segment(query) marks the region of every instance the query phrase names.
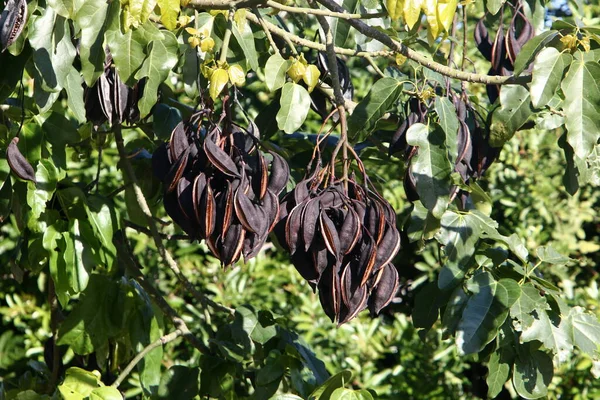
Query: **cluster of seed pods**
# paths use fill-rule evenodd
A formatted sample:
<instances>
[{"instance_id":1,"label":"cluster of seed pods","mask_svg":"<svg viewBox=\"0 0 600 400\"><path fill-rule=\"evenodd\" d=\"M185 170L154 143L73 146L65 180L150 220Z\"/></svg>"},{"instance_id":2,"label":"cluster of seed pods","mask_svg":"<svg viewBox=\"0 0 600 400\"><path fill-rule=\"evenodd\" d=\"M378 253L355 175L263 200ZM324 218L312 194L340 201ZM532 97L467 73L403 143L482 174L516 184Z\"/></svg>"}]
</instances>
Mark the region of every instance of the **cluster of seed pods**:
<instances>
[{"instance_id":1,"label":"cluster of seed pods","mask_svg":"<svg viewBox=\"0 0 600 400\"><path fill-rule=\"evenodd\" d=\"M301 181L283 198L280 208L279 221L274 231L279 242L291 255L292 263L313 288L318 290L321 303L326 314L340 325L350 320L367 307L374 316L392 300L398 288L399 282L397 270L391 262L400 248L400 235L396 227L396 216L392 206L375 191L359 184L352 178L345 181L327 180L327 169L317 167L312 174Z\"/></svg>"},{"instance_id":2,"label":"cluster of seed pods","mask_svg":"<svg viewBox=\"0 0 600 400\"><path fill-rule=\"evenodd\" d=\"M182 123L174 128L169 142L162 145L155 152L152 160L154 173L164 184L164 206L171 218L192 238L205 241L214 255L226 266L233 264L243 256L246 261L255 256L263 245L276 222L279 208L278 196L289 180L289 167L283 158L274 152L269 152L271 161L259 150L254 137L236 125L230 125L227 130L215 125L203 138L192 124Z\"/></svg>"},{"instance_id":3,"label":"cluster of seed pods","mask_svg":"<svg viewBox=\"0 0 600 400\"><path fill-rule=\"evenodd\" d=\"M501 149L490 146L488 138L489 134L480 120L472 106L457 95L451 94L450 98L456 109L459 124L457 134L457 155L453 169L460 174L463 181L467 183L474 178L480 178L499 155ZM399 124L398 128L390 140L389 156L401 152L407 163L418 153L418 148L408 145L406 135L410 126L416 123L423 123L427 124L429 119L427 107L424 103L416 99L412 99L409 104L408 116ZM406 169L404 179L404 186L407 197L411 202L420 199L416 189L416 181L410 165ZM452 196L459 195L462 202L466 201L468 194L454 186Z\"/></svg>"}]
</instances>

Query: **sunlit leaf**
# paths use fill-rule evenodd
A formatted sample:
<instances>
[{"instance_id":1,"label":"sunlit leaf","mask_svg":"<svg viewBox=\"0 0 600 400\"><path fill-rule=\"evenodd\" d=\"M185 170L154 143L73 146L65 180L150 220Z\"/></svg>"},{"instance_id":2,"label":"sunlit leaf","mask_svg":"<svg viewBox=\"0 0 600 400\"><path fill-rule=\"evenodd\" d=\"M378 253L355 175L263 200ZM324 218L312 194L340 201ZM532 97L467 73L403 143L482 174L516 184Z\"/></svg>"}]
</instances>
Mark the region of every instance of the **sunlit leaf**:
<instances>
[{"instance_id":1,"label":"sunlit leaf","mask_svg":"<svg viewBox=\"0 0 600 400\"><path fill-rule=\"evenodd\" d=\"M287 133L292 133L302 126L310 108L310 96L305 88L297 84L290 82L283 85L281 94L280 103L281 106L276 117L279 129L280 129Z\"/></svg>"}]
</instances>

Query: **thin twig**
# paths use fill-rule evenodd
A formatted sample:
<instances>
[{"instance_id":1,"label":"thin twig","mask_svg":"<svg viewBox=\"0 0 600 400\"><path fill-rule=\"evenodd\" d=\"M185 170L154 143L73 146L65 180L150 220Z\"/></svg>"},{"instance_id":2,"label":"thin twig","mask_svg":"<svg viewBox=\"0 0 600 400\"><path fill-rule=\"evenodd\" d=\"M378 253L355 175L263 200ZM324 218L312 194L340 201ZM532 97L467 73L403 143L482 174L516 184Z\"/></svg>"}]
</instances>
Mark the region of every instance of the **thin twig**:
<instances>
[{"instance_id":1,"label":"thin twig","mask_svg":"<svg viewBox=\"0 0 600 400\"><path fill-rule=\"evenodd\" d=\"M365 19L380 18L388 15L386 13L381 12L379 13L356 14L345 12L336 12L315 8L307 8L292 6L287 6L272 0L267 0L265 4L267 6L282 11L293 13L308 14L332 17L340 19Z\"/></svg>"},{"instance_id":2,"label":"thin twig","mask_svg":"<svg viewBox=\"0 0 600 400\"><path fill-rule=\"evenodd\" d=\"M137 202L148 221L148 225L150 229L151 235L161 257L188 291L193 295L195 299L205 305L207 304L216 310L223 311L232 314L234 310L218 303L197 291L181 271L178 265L164 245L162 241L151 212L144 195L138 183L137 178L131 164L124 147L124 143L120 125L113 127L115 135L115 139L122 165L125 173L132 184Z\"/></svg>"},{"instance_id":3,"label":"thin twig","mask_svg":"<svg viewBox=\"0 0 600 400\"><path fill-rule=\"evenodd\" d=\"M140 361L150 352L156 348L175 340L184 334L180 329L175 330L175 331L163 336L151 343L147 346L131 360L127 366L123 370L116 379L111 386L117 389L123 381L131 372Z\"/></svg>"},{"instance_id":4,"label":"thin twig","mask_svg":"<svg viewBox=\"0 0 600 400\"><path fill-rule=\"evenodd\" d=\"M276 54L280 54L279 49L276 44L272 37L271 33L266 25L264 20L258 9L259 8L255 8L254 7L253 12L258 20L269 42L270 46L273 50L275 55Z\"/></svg>"},{"instance_id":5,"label":"thin twig","mask_svg":"<svg viewBox=\"0 0 600 400\"><path fill-rule=\"evenodd\" d=\"M263 19L264 24L270 32L282 38L287 41L309 48L321 51L326 51L326 47L324 44L305 39L286 31L283 29ZM374 57L383 56L390 56L394 53L390 51L373 51L375 52L360 51L346 48L334 47L335 53L342 55L363 57L368 56ZM247 19L253 23L263 26L262 25L254 14L247 14Z\"/></svg>"},{"instance_id":6,"label":"thin twig","mask_svg":"<svg viewBox=\"0 0 600 400\"><path fill-rule=\"evenodd\" d=\"M152 233L150 229L144 227L134 223L128 220L123 220L126 227L133 229L137 231L145 234L152 237ZM194 239L189 236L182 234L175 234L171 235L169 234L159 233L161 238L167 240L186 240L190 241Z\"/></svg>"}]
</instances>

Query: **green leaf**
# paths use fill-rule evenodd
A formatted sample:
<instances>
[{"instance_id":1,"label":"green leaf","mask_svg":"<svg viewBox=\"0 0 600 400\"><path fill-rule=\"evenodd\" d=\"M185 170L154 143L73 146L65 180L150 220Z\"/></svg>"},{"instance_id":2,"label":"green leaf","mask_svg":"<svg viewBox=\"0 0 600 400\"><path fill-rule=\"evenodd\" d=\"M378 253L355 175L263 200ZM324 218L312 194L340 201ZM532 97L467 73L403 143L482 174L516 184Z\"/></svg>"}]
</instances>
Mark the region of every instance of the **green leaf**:
<instances>
[{"instance_id":1,"label":"green leaf","mask_svg":"<svg viewBox=\"0 0 600 400\"><path fill-rule=\"evenodd\" d=\"M567 141L572 147L576 156L583 160L587 158L600 138L600 88L598 83L600 79L600 65L596 62L584 61L580 52L570 67L565 78L562 82L561 87L565 96L564 104L565 124L567 131Z\"/></svg>"},{"instance_id":2,"label":"green leaf","mask_svg":"<svg viewBox=\"0 0 600 400\"><path fill-rule=\"evenodd\" d=\"M57 14L65 18L72 18L73 14L78 10L74 10L76 5L73 0L48 0L47 4L55 10Z\"/></svg>"},{"instance_id":3,"label":"green leaf","mask_svg":"<svg viewBox=\"0 0 600 400\"><path fill-rule=\"evenodd\" d=\"M195 367L188 367L181 365L174 365L164 372L161 378L157 397L160 399L173 399L190 400L197 396L199 391L198 378L199 372L199 368Z\"/></svg>"},{"instance_id":4,"label":"green leaf","mask_svg":"<svg viewBox=\"0 0 600 400\"><path fill-rule=\"evenodd\" d=\"M80 73L74 68L71 69L67 76L64 87L67 93L68 110L73 113L78 122L83 124L87 121L86 117L84 101L84 92L82 84L82 79Z\"/></svg>"},{"instance_id":5,"label":"green leaf","mask_svg":"<svg viewBox=\"0 0 600 400\"><path fill-rule=\"evenodd\" d=\"M480 351L495 338L500 327L507 318L509 309L518 299L520 295L520 288L517 282L511 279L502 279L497 282L489 272L479 272L468 283L469 290L474 293L468 301L457 329L456 338L456 345L461 354L472 354Z\"/></svg>"},{"instance_id":6,"label":"green leaf","mask_svg":"<svg viewBox=\"0 0 600 400\"><path fill-rule=\"evenodd\" d=\"M442 323L444 327L444 337L449 337L450 335L454 335L469 297L462 286L457 286L451 294L447 302L442 318Z\"/></svg>"},{"instance_id":7,"label":"green leaf","mask_svg":"<svg viewBox=\"0 0 600 400\"><path fill-rule=\"evenodd\" d=\"M438 284L441 289L447 289L452 288L458 284L464 277L466 273L466 269L475 251L477 243L481 235L481 230L478 219L472 213L462 214L451 211L446 211L441 219L441 228L436 237L437 241L444 246L444 252L447 258L439 275Z\"/></svg>"},{"instance_id":8,"label":"green leaf","mask_svg":"<svg viewBox=\"0 0 600 400\"><path fill-rule=\"evenodd\" d=\"M331 30L333 34L335 46L341 47L345 47L346 44L350 36L350 26L346 20L336 18L332 18L330 24ZM343 0L342 6L347 12L352 13L358 12L360 4L359 0Z\"/></svg>"},{"instance_id":9,"label":"green leaf","mask_svg":"<svg viewBox=\"0 0 600 400\"><path fill-rule=\"evenodd\" d=\"M331 395L330 400L373 400L373 397L369 391L363 389L361 390L355 390L343 388L337 388Z\"/></svg>"},{"instance_id":10,"label":"green leaf","mask_svg":"<svg viewBox=\"0 0 600 400\"><path fill-rule=\"evenodd\" d=\"M156 105L153 111L153 124L152 128L157 137L165 141L169 141L173 130L183 119L181 112L176 108L162 103Z\"/></svg>"},{"instance_id":11,"label":"green leaf","mask_svg":"<svg viewBox=\"0 0 600 400\"><path fill-rule=\"evenodd\" d=\"M283 86L281 94L280 103L281 107L277 113L276 119L278 124L279 129L284 131L287 133L293 133L302 126L310 108L310 96L305 88L292 82L288 82Z\"/></svg>"},{"instance_id":12,"label":"green leaf","mask_svg":"<svg viewBox=\"0 0 600 400\"><path fill-rule=\"evenodd\" d=\"M488 363L488 375L486 379L486 382L488 386L488 398L494 399L501 391L504 385L507 381L509 379L511 366L509 363L503 362L501 355L501 350L493 352Z\"/></svg>"},{"instance_id":13,"label":"green leaf","mask_svg":"<svg viewBox=\"0 0 600 400\"><path fill-rule=\"evenodd\" d=\"M342 388L349 382L352 377L352 372L349 370L344 370L331 377L321 385L313 391L309 397L309 400L329 400L334 391L338 388Z\"/></svg>"},{"instance_id":14,"label":"green leaf","mask_svg":"<svg viewBox=\"0 0 600 400\"><path fill-rule=\"evenodd\" d=\"M551 350L557 355L559 362L563 362L567 360L569 355L572 351L573 345L572 340L569 336L568 326L570 321L559 316L554 312L550 310L542 310L534 310L534 319L530 326L523 329L521 336L521 342L528 342L538 339L547 349Z\"/></svg>"},{"instance_id":15,"label":"green leaf","mask_svg":"<svg viewBox=\"0 0 600 400\"><path fill-rule=\"evenodd\" d=\"M58 386L59 392L65 400L82 400L90 395L94 389L104 386L101 380L101 375L99 371L95 371L91 372L77 367L72 367L66 370L64 382Z\"/></svg>"},{"instance_id":16,"label":"green leaf","mask_svg":"<svg viewBox=\"0 0 600 400\"><path fill-rule=\"evenodd\" d=\"M434 237L434 236L438 231L440 227L440 221L436 218L420 203L414 203L412 211L410 214L410 220L407 232L410 242L414 242L420 240L428 240Z\"/></svg>"},{"instance_id":17,"label":"green leaf","mask_svg":"<svg viewBox=\"0 0 600 400\"><path fill-rule=\"evenodd\" d=\"M158 0L158 5L160 9L160 13L161 17L160 19L161 23L165 26L165 28L171 31L175 30L177 28L178 18L180 11L180 0Z\"/></svg>"},{"instance_id":18,"label":"green leaf","mask_svg":"<svg viewBox=\"0 0 600 400\"><path fill-rule=\"evenodd\" d=\"M108 17L108 26L105 35L107 44L111 53L118 73L120 78L126 85L131 86L135 85L135 74L141 67L146 56L144 49L150 41L155 38L155 33L151 31L147 31L142 27L136 29L135 36L133 31L129 30L124 34L121 33L119 18L120 14L119 2L113 2L109 8ZM159 32L158 38L163 38Z\"/></svg>"},{"instance_id":19,"label":"green leaf","mask_svg":"<svg viewBox=\"0 0 600 400\"><path fill-rule=\"evenodd\" d=\"M525 399L536 399L547 395L548 390L548 386L552 380L554 367L550 356L539 350L532 351L529 347L525 347L524 354L520 354L515 360L515 364L513 370L513 385L517 393Z\"/></svg>"},{"instance_id":20,"label":"green leaf","mask_svg":"<svg viewBox=\"0 0 600 400\"><path fill-rule=\"evenodd\" d=\"M534 312L537 316L538 313L551 309L545 298L540 294L540 290L538 289L530 283L527 283L521 286L521 295L515 304L511 307L510 312L511 317L515 319L514 327L518 331L522 331L529 328L535 321Z\"/></svg>"},{"instance_id":21,"label":"green leaf","mask_svg":"<svg viewBox=\"0 0 600 400\"><path fill-rule=\"evenodd\" d=\"M42 246L49 252L49 267L50 275L54 283L57 296L60 303L64 308L68 304L69 298L69 291L70 287L67 275L66 274L66 266L63 255L66 245L63 239L62 234L54 225L50 225L46 229L43 234Z\"/></svg>"},{"instance_id":22,"label":"green leaf","mask_svg":"<svg viewBox=\"0 0 600 400\"><path fill-rule=\"evenodd\" d=\"M236 308L235 319L241 322L241 326L242 328L254 342L264 344L276 335L276 330L274 325L267 326L265 327L260 324L258 317L251 309L242 306Z\"/></svg>"},{"instance_id":23,"label":"green leaf","mask_svg":"<svg viewBox=\"0 0 600 400\"><path fill-rule=\"evenodd\" d=\"M595 315L588 313L581 307L573 307L570 311L568 317L568 326L573 343L582 351L591 356L597 357L599 352L598 350L600 345L600 323Z\"/></svg>"},{"instance_id":24,"label":"green leaf","mask_svg":"<svg viewBox=\"0 0 600 400\"><path fill-rule=\"evenodd\" d=\"M149 344L159 339L162 335L162 319L154 311L149 297L146 293L135 281L132 285L134 290L126 294L128 299L134 293L134 308L128 319L131 344L137 352L140 352ZM153 396L157 393L161 379L161 367L163 355L163 349L161 345L151 351L136 365L140 375L140 382L147 396Z\"/></svg>"},{"instance_id":25,"label":"green leaf","mask_svg":"<svg viewBox=\"0 0 600 400\"><path fill-rule=\"evenodd\" d=\"M94 258L91 253L90 244L85 241L83 230L87 228L89 229L89 225L85 225L85 221L80 221L75 219L70 221L69 226L69 232L65 232L63 236L66 242L66 248L64 254L67 270L67 276L69 280L70 287L73 293L78 293L84 290L88 284L91 272L96 264Z\"/></svg>"},{"instance_id":26,"label":"green leaf","mask_svg":"<svg viewBox=\"0 0 600 400\"><path fill-rule=\"evenodd\" d=\"M103 387L97 388L90 392L89 400L123 400L123 396L121 394L118 389L110 386Z\"/></svg>"},{"instance_id":27,"label":"green leaf","mask_svg":"<svg viewBox=\"0 0 600 400\"><path fill-rule=\"evenodd\" d=\"M138 104L141 118L145 117L156 103L158 88L161 83L167 79L170 71L178 62L178 44L175 35L167 31L162 31L164 39L152 41L149 46L149 52L141 67L135 75L135 79L139 80L144 77L148 77L144 90L143 95Z\"/></svg>"},{"instance_id":28,"label":"green leaf","mask_svg":"<svg viewBox=\"0 0 600 400\"><path fill-rule=\"evenodd\" d=\"M104 199L98 196L90 196L85 205L85 210L90 224L102 247L102 260L107 270L111 271L113 262L116 258L116 248L113 242L113 234L116 227L115 212L112 206L107 203Z\"/></svg>"},{"instance_id":29,"label":"green leaf","mask_svg":"<svg viewBox=\"0 0 600 400\"><path fill-rule=\"evenodd\" d=\"M501 107L495 110L492 117L492 124L490 128L490 144L495 147L502 147L527 120L532 113L530 102L530 96L528 88L518 85L503 85L500 91L500 99Z\"/></svg>"},{"instance_id":30,"label":"green leaf","mask_svg":"<svg viewBox=\"0 0 600 400\"><path fill-rule=\"evenodd\" d=\"M35 116L35 120L42 128L48 141L54 146L59 147L63 147L69 144L74 144L82 140L76 126L73 122L66 118L64 114L53 111L45 118L40 115ZM80 88L81 86L81 82L79 82Z\"/></svg>"},{"instance_id":31,"label":"green leaf","mask_svg":"<svg viewBox=\"0 0 600 400\"><path fill-rule=\"evenodd\" d=\"M459 125L459 123L455 107L448 97L436 97L435 102L435 109L438 116L440 125L445 134L445 144L449 154L449 159L452 164L454 164L456 160L458 151L457 144L457 136Z\"/></svg>"},{"instance_id":32,"label":"green leaf","mask_svg":"<svg viewBox=\"0 0 600 400\"><path fill-rule=\"evenodd\" d=\"M550 245L546 246L541 246L536 249L536 253L538 258L543 262L551 264L563 265L573 260L572 259L559 253Z\"/></svg>"},{"instance_id":33,"label":"green leaf","mask_svg":"<svg viewBox=\"0 0 600 400\"><path fill-rule=\"evenodd\" d=\"M554 48L545 48L536 56L532 73L532 81L530 87L530 94L533 107L538 108L545 106L552 98L559 87L562 80L563 73L565 69L572 61L572 57L569 53L561 52Z\"/></svg>"},{"instance_id":34,"label":"green leaf","mask_svg":"<svg viewBox=\"0 0 600 400\"><path fill-rule=\"evenodd\" d=\"M374 128L378 120L382 118L385 114L393 109L402 91L403 84L394 78L386 77L380 79L374 84L365 98L359 102L352 114L348 119L348 131L352 141L359 142L365 140L366 138Z\"/></svg>"},{"instance_id":35,"label":"green leaf","mask_svg":"<svg viewBox=\"0 0 600 400\"><path fill-rule=\"evenodd\" d=\"M122 305L119 301L119 287L107 277L96 274L92 274L88 286L71 312L59 328L57 345L69 345L76 354L86 355L105 345L109 337L116 335L121 327L111 320L117 316L122 316Z\"/></svg>"},{"instance_id":36,"label":"green leaf","mask_svg":"<svg viewBox=\"0 0 600 400\"><path fill-rule=\"evenodd\" d=\"M243 25L241 32L238 28L238 24L233 24L232 31L233 34L241 48L247 61L252 69L256 71L259 69L258 56L255 46L254 39L254 35L251 28L250 29L250 24L247 23Z\"/></svg>"},{"instance_id":37,"label":"green leaf","mask_svg":"<svg viewBox=\"0 0 600 400\"><path fill-rule=\"evenodd\" d=\"M286 73L289 68L291 64L291 61L283 59L279 53L271 55L267 61L265 67L265 82L269 91L273 92L282 87L286 82Z\"/></svg>"},{"instance_id":38,"label":"green leaf","mask_svg":"<svg viewBox=\"0 0 600 400\"><path fill-rule=\"evenodd\" d=\"M514 75L517 76L521 74L527 67L532 60L536 57L537 53L558 35L558 31L554 30L547 31L535 36L524 45L516 58L514 65Z\"/></svg>"},{"instance_id":39,"label":"green leaf","mask_svg":"<svg viewBox=\"0 0 600 400\"><path fill-rule=\"evenodd\" d=\"M81 28L81 38L79 46L81 65L81 74L87 86L90 88L104 71L105 51L103 45L105 27L106 29L108 2L101 0L86 0L77 12L74 18L75 24Z\"/></svg>"},{"instance_id":40,"label":"green leaf","mask_svg":"<svg viewBox=\"0 0 600 400\"><path fill-rule=\"evenodd\" d=\"M431 212L434 217L439 218L443 215L448 206L451 183L450 178L452 167L448 159L444 142L443 133L440 129L435 129L430 132L427 126L420 123L416 123L409 128L406 135L407 144L418 147L418 153L412 158L410 168L416 182L416 189L422 204Z\"/></svg>"},{"instance_id":41,"label":"green leaf","mask_svg":"<svg viewBox=\"0 0 600 400\"><path fill-rule=\"evenodd\" d=\"M507 0L486 0L486 7L489 12L493 15L497 14L500 9L504 4Z\"/></svg>"},{"instance_id":42,"label":"green leaf","mask_svg":"<svg viewBox=\"0 0 600 400\"><path fill-rule=\"evenodd\" d=\"M437 320L439 316L439 310L442 305L444 305L448 294L441 291L435 282L430 282L420 289L417 294L415 300L414 311L412 314L413 323L416 328L421 328L427 331L430 329Z\"/></svg>"},{"instance_id":43,"label":"green leaf","mask_svg":"<svg viewBox=\"0 0 600 400\"><path fill-rule=\"evenodd\" d=\"M32 217L38 220L46 208L46 204L52 197L58 182L58 172L53 163L49 160L42 159L38 163L36 170L36 184L28 183L29 189L27 193L27 204L31 207L32 213Z\"/></svg>"},{"instance_id":44,"label":"green leaf","mask_svg":"<svg viewBox=\"0 0 600 400\"><path fill-rule=\"evenodd\" d=\"M157 0L129 0L123 5L125 5L123 14L124 20L123 24L126 31L130 27L136 28L145 23L154 9L157 3Z\"/></svg>"}]
</instances>

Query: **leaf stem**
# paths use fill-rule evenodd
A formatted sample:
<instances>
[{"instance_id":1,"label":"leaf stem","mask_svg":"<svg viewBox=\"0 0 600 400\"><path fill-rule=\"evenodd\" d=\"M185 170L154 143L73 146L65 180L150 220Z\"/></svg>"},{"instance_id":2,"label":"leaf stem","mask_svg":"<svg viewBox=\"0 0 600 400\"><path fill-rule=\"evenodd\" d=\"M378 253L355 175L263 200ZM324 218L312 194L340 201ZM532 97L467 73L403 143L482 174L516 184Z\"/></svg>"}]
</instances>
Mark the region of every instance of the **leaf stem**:
<instances>
[{"instance_id":1,"label":"leaf stem","mask_svg":"<svg viewBox=\"0 0 600 400\"><path fill-rule=\"evenodd\" d=\"M261 26L269 42L270 46L273 50L275 55L276 54L280 54L279 48L277 46L261 14L260 13L259 9L255 7L253 10L253 12Z\"/></svg>"},{"instance_id":2,"label":"leaf stem","mask_svg":"<svg viewBox=\"0 0 600 400\"><path fill-rule=\"evenodd\" d=\"M119 375L116 379L111 386L117 389L123 381L131 372L136 365L150 352L156 348L173 341L183 335L183 331L177 328L177 330L161 337L148 345L139 353L134 357Z\"/></svg>"},{"instance_id":3,"label":"leaf stem","mask_svg":"<svg viewBox=\"0 0 600 400\"><path fill-rule=\"evenodd\" d=\"M224 35L222 45L220 52L219 65L220 66L226 62L227 54L230 40L232 33L234 11L229 9L227 17L228 21L227 29Z\"/></svg>"}]
</instances>

